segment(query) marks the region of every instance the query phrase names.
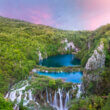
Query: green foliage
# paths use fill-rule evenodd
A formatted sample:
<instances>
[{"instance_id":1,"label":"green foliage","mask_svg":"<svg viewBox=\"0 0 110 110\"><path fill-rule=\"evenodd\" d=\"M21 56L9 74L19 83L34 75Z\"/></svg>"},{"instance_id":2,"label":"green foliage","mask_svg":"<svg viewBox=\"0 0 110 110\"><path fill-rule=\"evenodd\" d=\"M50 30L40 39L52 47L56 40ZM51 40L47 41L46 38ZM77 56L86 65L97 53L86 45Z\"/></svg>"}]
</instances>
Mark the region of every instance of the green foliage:
<instances>
[{"instance_id":1,"label":"green foliage","mask_svg":"<svg viewBox=\"0 0 110 110\"><path fill-rule=\"evenodd\" d=\"M108 68L106 68L105 71L103 71L101 75L102 78L102 82L100 84L101 88L103 88L102 93L108 95L109 92L110 94L110 69Z\"/></svg>"},{"instance_id":2,"label":"green foliage","mask_svg":"<svg viewBox=\"0 0 110 110\"><path fill-rule=\"evenodd\" d=\"M109 110L110 108L110 95L108 96L102 96L104 97L97 96L93 96L87 97L84 99L77 99L73 100L70 104L71 104L71 106L69 110Z\"/></svg>"},{"instance_id":3,"label":"green foliage","mask_svg":"<svg viewBox=\"0 0 110 110\"><path fill-rule=\"evenodd\" d=\"M108 95L109 92L110 94L110 70L107 66L105 69L99 69L95 71L90 72L92 71L87 71L86 75L87 74L89 74L89 75L94 77L97 78L95 81L93 77L93 81L92 79L88 80L88 77L86 80L86 76L83 80L83 83L86 91L86 95L92 95L90 94L94 95L92 94L101 95Z\"/></svg>"},{"instance_id":4,"label":"green foliage","mask_svg":"<svg viewBox=\"0 0 110 110\"><path fill-rule=\"evenodd\" d=\"M13 110L13 107L11 102L7 102L9 101L5 99L4 98L0 93L0 110Z\"/></svg>"},{"instance_id":5,"label":"green foliage","mask_svg":"<svg viewBox=\"0 0 110 110\"><path fill-rule=\"evenodd\" d=\"M49 87L54 88L55 88L56 83L55 80L49 80Z\"/></svg>"},{"instance_id":6,"label":"green foliage","mask_svg":"<svg viewBox=\"0 0 110 110\"><path fill-rule=\"evenodd\" d=\"M110 95L109 95L105 104L103 108L101 109L104 110L109 110L110 108Z\"/></svg>"},{"instance_id":7,"label":"green foliage","mask_svg":"<svg viewBox=\"0 0 110 110\"><path fill-rule=\"evenodd\" d=\"M29 110L29 108L24 106L23 105L23 98L19 104L19 110Z\"/></svg>"},{"instance_id":8,"label":"green foliage","mask_svg":"<svg viewBox=\"0 0 110 110\"><path fill-rule=\"evenodd\" d=\"M92 54L99 44L101 40L102 41L104 42L104 50L106 57L105 65L107 69L103 72L101 72L102 77L102 81L97 83L97 81L95 82L90 82L90 83L87 89L93 93L97 88L98 86L98 90L94 93L99 93L101 90L100 94L104 94L108 95L108 92L110 92L110 80L109 82L110 76L110 69L109 71L110 65L110 25L107 25L100 28L92 32L86 31L66 31L60 30L47 26L39 25L35 25L27 22L4 18L0 16L0 93L5 93L9 89L12 84L28 77L30 72L39 61L39 57L38 56L39 50L42 54L43 58L50 56L69 52L65 52L63 48L64 48L65 44L61 44L61 41L65 39L66 37L69 41L73 41L76 47L80 50L76 56L81 59L81 64L84 68L88 59ZM34 75L36 76L36 78L32 77L33 81L30 81L33 89L34 87L34 93L43 91L47 88L53 89L57 89L57 87L63 87L69 89L71 85L70 83L63 83L60 79L56 80L53 80L43 76ZM88 98L84 99L86 100L77 100L70 110L76 109L77 110L81 108L92 110L97 110L97 106L99 108L103 106L103 101L104 100L99 97L90 98L92 97ZM1 107L11 107L10 103L4 100L2 96L0 96L0 100L3 100L0 104L4 103L4 105L0 106ZM109 101L110 100L108 100L104 109L104 110L108 107ZM22 106L22 102L21 104L21 110L25 110ZM11 108L9 109L5 108L2 110L11 110ZM70 68L65 68L65 70L70 70ZM28 89L31 88L31 87L26 88Z\"/></svg>"},{"instance_id":9,"label":"green foliage","mask_svg":"<svg viewBox=\"0 0 110 110\"><path fill-rule=\"evenodd\" d=\"M48 77L42 76L38 76L38 77L32 80L31 83L31 87L34 88L34 92L35 94L37 90L38 93L38 91L42 91L46 89L49 85L49 81Z\"/></svg>"},{"instance_id":10,"label":"green foliage","mask_svg":"<svg viewBox=\"0 0 110 110\"><path fill-rule=\"evenodd\" d=\"M90 96L92 97L87 97L84 99L77 99L72 101L74 102L71 102L71 106L69 110L101 110L105 103L104 99L99 96Z\"/></svg>"},{"instance_id":11,"label":"green foliage","mask_svg":"<svg viewBox=\"0 0 110 110\"><path fill-rule=\"evenodd\" d=\"M55 81L57 86L58 85L60 87L61 87L63 83L61 79L56 79Z\"/></svg>"},{"instance_id":12,"label":"green foliage","mask_svg":"<svg viewBox=\"0 0 110 110\"><path fill-rule=\"evenodd\" d=\"M73 84L68 82L63 84L63 88L67 90L71 89L72 85Z\"/></svg>"},{"instance_id":13,"label":"green foliage","mask_svg":"<svg viewBox=\"0 0 110 110\"><path fill-rule=\"evenodd\" d=\"M43 59L44 58L47 56L58 55L56 54L66 53L63 48L64 48L65 45L64 45L60 42L66 38L69 40L67 41L74 41L75 45L79 48L82 49L88 36L90 32L86 31L77 31L79 32L72 31L68 31L60 30L47 26L39 25L35 25L27 22L11 19L0 17L0 68L0 79L4 79L4 81L2 82L0 82L0 88L1 88L0 92L4 93L5 92L6 92L11 85L16 82L23 79L27 78L29 75L29 73L36 64L36 61L38 64L39 60L39 56L38 58L39 50L42 54Z\"/></svg>"},{"instance_id":14,"label":"green foliage","mask_svg":"<svg viewBox=\"0 0 110 110\"><path fill-rule=\"evenodd\" d=\"M77 55L78 57L82 59L81 61L81 65L84 67L89 57L91 57L91 56L96 48L98 47L96 46L99 46L100 41L103 41L105 49L104 49L106 57L106 66L109 66L110 62L110 42L109 44L110 40L110 25L106 25L101 27L100 28L87 34L85 34L86 36L84 40L84 44L82 41L83 44L81 49Z\"/></svg>"},{"instance_id":15,"label":"green foliage","mask_svg":"<svg viewBox=\"0 0 110 110\"><path fill-rule=\"evenodd\" d=\"M68 36L69 33L74 33L70 31L57 30L59 29L52 28L48 26L39 25L35 25L27 22L11 19L0 17L0 68L1 66L0 71L0 92L2 93L6 92L11 85L16 82L23 79L27 78L29 75L29 73L36 64L36 61L38 64L39 60L38 56L39 50L42 54L43 58L44 58L47 56L55 55L61 53L62 51L62 49L59 53L59 47L62 47L61 40L67 36Z\"/></svg>"},{"instance_id":16,"label":"green foliage","mask_svg":"<svg viewBox=\"0 0 110 110\"><path fill-rule=\"evenodd\" d=\"M48 76L35 75L33 76L32 77L30 81L30 86L26 87L26 90L29 90L27 89L34 88L32 90L34 95L38 94L42 92L45 92L46 90L46 89L55 91L56 90L59 88L64 88L62 89L68 90L72 89L72 87L73 83L66 83L68 82L64 83L61 79L55 79L57 80L47 77Z\"/></svg>"}]
</instances>

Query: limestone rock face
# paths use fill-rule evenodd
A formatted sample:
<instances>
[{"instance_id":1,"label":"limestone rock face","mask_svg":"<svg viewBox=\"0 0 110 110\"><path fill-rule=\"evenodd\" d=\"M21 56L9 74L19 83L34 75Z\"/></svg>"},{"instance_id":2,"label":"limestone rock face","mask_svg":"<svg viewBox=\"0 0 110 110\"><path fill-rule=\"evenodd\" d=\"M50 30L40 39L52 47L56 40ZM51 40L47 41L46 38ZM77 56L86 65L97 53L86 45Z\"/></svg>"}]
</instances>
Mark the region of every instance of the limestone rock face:
<instances>
[{"instance_id":1,"label":"limestone rock face","mask_svg":"<svg viewBox=\"0 0 110 110\"><path fill-rule=\"evenodd\" d=\"M93 54L92 55L88 60L85 67L86 70L95 70L99 68L103 68L105 64L105 59L104 48L104 44L101 40L100 44L97 49L95 49Z\"/></svg>"},{"instance_id":2,"label":"limestone rock face","mask_svg":"<svg viewBox=\"0 0 110 110\"><path fill-rule=\"evenodd\" d=\"M38 57L39 55L39 61L43 59L42 56L41 52L39 51Z\"/></svg>"},{"instance_id":3,"label":"limestone rock face","mask_svg":"<svg viewBox=\"0 0 110 110\"><path fill-rule=\"evenodd\" d=\"M73 42L68 42L68 40L66 39L61 42L62 43L66 43L65 49L67 52L68 48L70 50L71 49L77 52L80 50L75 46Z\"/></svg>"}]
</instances>

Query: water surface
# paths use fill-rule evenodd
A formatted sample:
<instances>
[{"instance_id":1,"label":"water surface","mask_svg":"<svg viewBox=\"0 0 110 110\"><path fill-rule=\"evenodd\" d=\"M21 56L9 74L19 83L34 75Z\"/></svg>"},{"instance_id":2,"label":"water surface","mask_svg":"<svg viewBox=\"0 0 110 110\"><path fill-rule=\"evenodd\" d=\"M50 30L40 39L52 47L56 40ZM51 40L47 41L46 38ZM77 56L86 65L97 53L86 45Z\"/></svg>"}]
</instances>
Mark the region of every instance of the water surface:
<instances>
[{"instance_id":1,"label":"water surface","mask_svg":"<svg viewBox=\"0 0 110 110\"><path fill-rule=\"evenodd\" d=\"M46 59L41 60L39 64L43 66L50 67L58 67L69 66L73 66L80 65L80 60L76 58L75 59L75 55L69 54L65 55L61 55L53 56L49 57Z\"/></svg>"},{"instance_id":2,"label":"water surface","mask_svg":"<svg viewBox=\"0 0 110 110\"><path fill-rule=\"evenodd\" d=\"M80 65L80 60L76 58L75 59L75 55L69 54L65 55L60 55L48 57L47 59L43 59L42 62L41 60L39 64L43 66L50 67L60 67L67 66L65 67L69 66L73 66ZM61 73L55 72L39 72L41 71L37 72L39 75L43 75L48 76L55 79L61 79L65 81L65 82L80 83L81 83L82 76L82 72L70 72L72 73L64 72L59 72Z\"/></svg>"},{"instance_id":3,"label":"water surface","mask_svg":"<svg viewBox=\"0 0 110 110\"><path fill-rule=\"evenodd\" d=\"M82 81L81 78L82 80L82 74L83 76L82 72L70 72L72 73L63 72L57 73L59 72L36 72L40 75L43 75L48 76L55 79L61 79L65 81L66 82L79 83L83 82Z\"/></svg>"}]
</instances>

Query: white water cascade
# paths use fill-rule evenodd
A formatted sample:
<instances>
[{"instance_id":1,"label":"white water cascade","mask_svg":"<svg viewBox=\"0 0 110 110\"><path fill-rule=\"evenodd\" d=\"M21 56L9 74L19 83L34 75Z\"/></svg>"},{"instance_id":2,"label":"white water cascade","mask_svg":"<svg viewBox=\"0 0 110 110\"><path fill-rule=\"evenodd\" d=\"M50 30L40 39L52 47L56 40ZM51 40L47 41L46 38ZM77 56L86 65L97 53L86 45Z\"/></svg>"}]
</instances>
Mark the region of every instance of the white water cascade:
<instances>
[{"instance_id":1,"label":"white water cascade","mask_svg":"<svg viewBox=\"0 0 110 110\"><path fill-rule=\"evenodd\" d=\"M46 92L45 90L46 95L41 92L41 96L42 100L44 97L45 102L44 103L49 105L54 108L56 109L54 110L68 110L69 108L67 104L68 104L68 102L72 99L71 92L72 94L76 91L77 89L77 95L76 93L76 98L79 98L81 95L81 84L77 85L76 85L73 86L72 84L72 88L67 91L67 90L59 88L58 89L57 91L53 91L52 89L46 88ZM17 110L19 110L19 104L21 101L22 99L23 101L23 105L26 106L30 106L31 103L34 103L36 106L38 110L39 110L40 106L40 103L43 103L38 101L40 100L36 98L38 97L34 97L33 92L32 94L33 88L29 89L26 90L26 87L30 86L29 82L26 80L21 82L20 82L14 86L13 87L6 95L5 98L7 98L11 100L13 102L15 101L16 102L14 108L12 109ZM78 91L77 88L77 87L78 85Z\"/></svg>"},{"instance_id":2,"label":"white water cascade","mask_svg":"<svg viewBox=\"0 0 110 110\"><path fill-rule=\"evenodd\" d=\"M29 86L28 81L23 81L21 85L22 86L18 88L18 86L17 88L15 84L15 88L14 86L6 95L5 98L7 98L11 100L12 102L16 101L16 103L14 107L12 108L15 110L19 110L19 104L23 98L23 106L27 106L30 102L31 101L33 101L33 99L36 104L36 105L40 106L39 105L34 99L33 95L32 94L32 90L30 89L27 91L25 91L26 87ZM26 92L23 92L24 91Z\"/></svg>"},{"instance_id":3,"label":"white water cascade","mask_svg":"<svg viewBox=\"0 0 110 110\"><path fill-rule=\"evenodd\" d=\"M15 89L13 88L12 88L10 93L9 91L5 97L6 98L8 98L12 101L18 100L17 101L19 104L22 98L23 92L21 91L26 90L24 89L28 86L28 82L24 81L24 83L26 83L24 86L18 89L13 90Z\"/></svg>"},{"instance_id":4,"label":"white water cascade","mask_svg":"<svg viewBox=\"0 0 110 110\"><path fill-rule=\"evenodd\" d=\"M69 95L69 90L66 94L65 105L65 110L68 110L67 106L67 102L68 103L70 98Z\"/></svg>"},{"instance_id":5,"label":"white water cascade","mask_svg":"<svg viewBox=\"0 0 110 110\"><path fill-rule=\"evenodd\" d=\"M69 94L69 90L66 94L66 96L64 101L63 102L63 97L64 93L63 89L61 89L59 88L57 92L55 90L53 102L52 99L52 95L50 92L49 96L50 94L50 102L48 101L49 99L47 99L47 104L49 102L50 106L52 106L52 107L57 109L58 110L68 110L67 103L68 103L70 98ZM46 91L47 97L48 98L48 92L46 88L47 93ZM59 99L58 97L59 95ZM59 102L59 103L58 104L58 102Z\"/></svg>"},{"instance_id":6,"label":"white water cascade","mask_svg":"<svg viewBox=\"0 0 110 110\"><path fill-rule=\"evenodd\" d=\"M42 56L41 52L39 51L38 57L39 55L39 61L43 59Z\"/></svg>"},{"instance_id":7,"label":"white water cascade","mask_svg":"<svg viewBox=\"0 0 110 110\"><path fill-rule=\"evenodd\" d=\"M53 106L58 110L58 104L57 99L57 95L56 90L54 96Z\"/></svg>"},{"instance_id":8,"label":"white water cascade","mask_svg":"<svg viewBox=\"0 0 110 110\"><path fill-rule=\"evenodd\" d=\"M79 84L78 87L78 91L76 95L76 98L79 98L81 95L81 84Z\"/></svg>"},{"instance_id":9,"label":"white water cascade","mask_svg":"<svg viewBox=\"0 0 110 110\"><path fill-rule=\"evenodd\" d=\"M62 100L63 102L62 97L62 93L61 89L58 89L58 91L60 98L60 110L63 110L63 103Z\"/></svg>"},{"instance_id":10,"label":"white water cascade","mask_svg":"<svg viewBox=\"0 0 110 110\"><path fill-rule=\"evenodd\" d=\"M49 103L48 96L48 92L46 87L46 93L47 99L47 103Z\"/></svg>"}]
</instances>

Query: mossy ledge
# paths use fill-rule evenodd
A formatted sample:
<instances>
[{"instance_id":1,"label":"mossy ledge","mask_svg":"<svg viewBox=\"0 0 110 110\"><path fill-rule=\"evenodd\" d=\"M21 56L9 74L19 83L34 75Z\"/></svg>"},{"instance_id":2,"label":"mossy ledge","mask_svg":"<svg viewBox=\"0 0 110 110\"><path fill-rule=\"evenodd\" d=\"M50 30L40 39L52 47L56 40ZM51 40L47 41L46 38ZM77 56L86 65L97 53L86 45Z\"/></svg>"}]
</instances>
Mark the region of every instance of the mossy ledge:
<instances>
[{"instance_id":1,"label":"mossy ledge","mask_svg":"<svg viewBox=\"0 0 110 110\"><path fill-rule=\"evenodd\" d=\"M35 69L36 71L47 72L45 71L50 72L59 72L57 73L64 72L75 72L79 71L83 72L84 69L80 66L74 66L76 67L71 66L65 67L66 66L62 67L48 67L37 65L36 65Z\"/></svg>"}]
</instances>

